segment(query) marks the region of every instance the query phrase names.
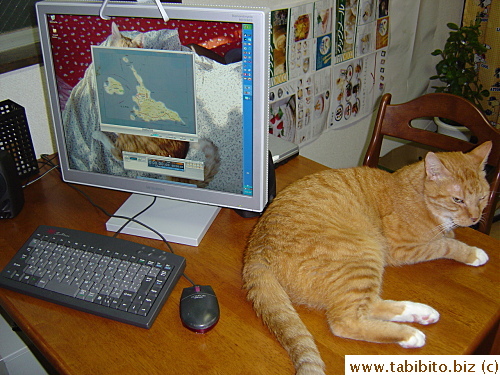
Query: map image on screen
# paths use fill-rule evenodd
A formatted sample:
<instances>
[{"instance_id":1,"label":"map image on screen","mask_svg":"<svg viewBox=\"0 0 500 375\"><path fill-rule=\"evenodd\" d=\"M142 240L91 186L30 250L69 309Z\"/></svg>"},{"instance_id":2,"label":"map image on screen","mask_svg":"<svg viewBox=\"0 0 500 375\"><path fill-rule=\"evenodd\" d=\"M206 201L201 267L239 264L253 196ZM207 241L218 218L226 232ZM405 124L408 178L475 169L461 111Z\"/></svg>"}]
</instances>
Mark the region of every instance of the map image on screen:
<instances>
[{"instance_id":1,"label":"map image on screen","mask_svg":"<svg viewBox=\"0 0 500 375\"><path fill-rule=\"evenodd\" d=\"M92 51L96 80L101 126L116 125L137 128L146 128L158 131L188 134L196 134L195 84L194 82L193 57L191 53L168 51L157 51L142 49L128 49L99 47L93 46Z\"/></svg>"}]
</instances>

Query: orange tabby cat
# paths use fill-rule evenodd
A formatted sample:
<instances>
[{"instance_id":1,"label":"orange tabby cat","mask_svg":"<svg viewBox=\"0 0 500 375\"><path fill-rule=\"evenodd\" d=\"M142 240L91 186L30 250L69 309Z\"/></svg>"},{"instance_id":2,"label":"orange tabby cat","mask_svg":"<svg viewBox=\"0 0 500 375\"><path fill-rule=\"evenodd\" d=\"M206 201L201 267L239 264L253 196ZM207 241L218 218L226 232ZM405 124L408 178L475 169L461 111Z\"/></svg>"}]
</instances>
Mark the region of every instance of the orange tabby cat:
<instances>
[{"instance_id":1,"label":"orange tabby cat","mask_svg":"<svg viewBox=\"0 0 500 375\"><path fill-rule=\"evenodd\" d=\"M449 258L473 266L480 266L487 262L488 257L482 249L469 246L453 238L453 228L473 225L477 223L486 204L489 188L483 168L492 146L488 141L466 154L459 152L427 154L425 160L403 168L391 174L382 170L365 167L325 171L308 176L291 185L281 192L268 208L257 224L249 240L244 259L243 278L245 287L256 311L288 352L294 364L297 374L324 374L324 364L313 339L291 303L304 304L325 311L332 334L342 337L381 343L396 343L406 348L422 347L425 343L425 335L415 328L394 322L411 322L430 324L438 321L440 313L426 305L412 302L383 300L379 297L384 267L388 265L403 265L440 258Z\"/></svg>"}]
</instances>

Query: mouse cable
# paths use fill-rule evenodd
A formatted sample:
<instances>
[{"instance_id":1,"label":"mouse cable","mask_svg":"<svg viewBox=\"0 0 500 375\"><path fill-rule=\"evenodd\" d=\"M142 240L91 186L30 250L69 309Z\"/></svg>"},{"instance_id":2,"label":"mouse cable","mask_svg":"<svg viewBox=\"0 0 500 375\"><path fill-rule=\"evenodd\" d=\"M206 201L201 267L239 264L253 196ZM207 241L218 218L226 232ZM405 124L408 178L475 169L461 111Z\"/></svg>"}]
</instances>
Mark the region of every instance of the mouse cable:
<instances>
[{"instance_id":1,"label":"mouse cable","mask_svg":"<svg viewBox=\"0 0 500 375\"><path fill-rule=\"evenodd\" d=\"M133 217L122 216L122 215L111 214L103 208L95 203L90 196L83 191L77 187L70 183L67 183L70 187L77 191L85 197L89 202L93 206L103 212L106 216L126 220L125 224L119 229L121 231L129 222L133 222L138 224L146 228L160 237L162 241L166 244L168 248L171 253L175 254L173 249L169 242L160 232L148 225L135 218L144 212L148 209L154 204L155 200L144 209ZM194 286L199 284L194 283L184 272L183 277ZM116 236L119 232L117 231L114 236Z\"/></svg>"},{"instance_id":2,"label":"mouse cable","mask_svg":"<svg viewBox=\"0 0 500 375\"><path fill-rule=\"evenodd\" d=\"M135 215L131 217L127 217L126 220L119 229L115 231L113 237L117 237L122 231L130 222L134 222L145 227L150 230L157 234L168 247L171 253L175 254L169 242L160 233L153 229L136 219L138 217L145 212L151 208L157 201L157 197L153 196L151 203L139 212L135 214ZM87 196L91 204L98 208L102 211L109 216L102 208L92 202L90 198L84 192L80 192ZM183 272L183 276L194 286L197 285ZM112 215L112 217L120 218L118 215ZM126 218L123 215L122 218Z\"/></svg>"},{"instance_id":3,"label":"mouse cable","mask_svg":"<svg viewBox=\"0 0 500 375\"><path fill-rule=\"evenodd\" d=\"M102 207L96 204L89 195L79 188L73 184L64 182L69 186L78 192L82 195L88 200L91 205L103 212L106 216L110 217L121 218L127 221L114 233L113 237L115 237L123 230L125 226L131 222L136 222L136 223L145 227L156 234L165 242L168 247L170 252L175 253L172 248L168 241L158 232L153 228L135 219L150 208L156 201L156 196L153 200L148 206L132 217L129 217L111 214ZM53 158L49 160L47 155L41 155L47 165L51 165L52 167L50 171L60 166L52 162ZM45 174L39 177L46 175Z\"/></svg>"},{"instance_id":4,"label":"mouse cable","mask_svg":"<svg viewBox=\"0 0 500 375\"><path fill-rule=\"evenodd\" d=\"M156 201L156 196L153 200L148 206L132 217L123 216L119 215L111 214L102 207L96 204L89 195L79 188L74 185L70 183L65 183L69 186L84 196L89 202L93 206L98 209L102 212L107 216L127 220L115 233L112 237L115 237L123 230L125 226L131 222L134 222L146 228L154 233L159 236L166 245L171 253L175 254L174 250L170 244L162 234L155 229L140 221L135 218L140 215L146 211L153 206ZM47 155L42 155L42 158L45 160L46 164L53 166L50 171L58 167L60 165L53 164L52 159L48 159ZM194 286L198 285L191 280L184 272L183 277Z\"/></svg>"},{"instance_id":5,"label":"mouse cable","mask_svg":"<svg viewBox=\"0 0 500 375\"><path fill-rule=\"evenodd\" d=\"M156 201L156 197L153 197L153 199L151 203L142 210L130 218L128 218L118 230L116 230L114 235L113 236L113 237L117 237L122 231L132 220L137 218L138 217L143 213L153 206Z\"/></svg>"}]
</instances>

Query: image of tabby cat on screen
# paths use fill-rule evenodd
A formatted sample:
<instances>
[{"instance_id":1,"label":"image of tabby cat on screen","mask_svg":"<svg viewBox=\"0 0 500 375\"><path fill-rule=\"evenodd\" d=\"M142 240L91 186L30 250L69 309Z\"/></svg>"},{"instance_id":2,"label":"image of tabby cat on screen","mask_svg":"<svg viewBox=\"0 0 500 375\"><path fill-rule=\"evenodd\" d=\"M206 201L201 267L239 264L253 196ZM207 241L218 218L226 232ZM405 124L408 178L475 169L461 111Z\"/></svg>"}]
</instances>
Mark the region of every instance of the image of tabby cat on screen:
<instances>
[{"instance_id":1,"label":"image of tabby cat on screen","mask_svg":"<svg viewBox=\"0 0 500 375\"><path fill-rule=\"evenodd\" d=\"M226 114L227 122L218 123L212 114L214 104L205 98L197 98L202 88L196 91L198 132L198 140L194 142L106 131L101 131L101 120L98 107L98 92L101 87L97 85L94 61L86 70L84 76L72 90L62 114L66 137L69 161L72 168L129 177L150 177L192 184L201 187L239 193L241 185L240 177L229 172L240 166L239 154L230 150L241 142L241 109L236 104L228 109ZM148 154L163 157L193 160L203 162L204 172L202 179L187 179L138 171L124 167L123 152L142 154ZM189 48L181 45L177 30L166 29L149 31L144 33L121 31L114 21L110 26L110 34L101 45L102 47L137 48L190 52ZM226 67L202 57L195 55L196 82L200 79L197 75L208 81L207 74L224 69L223 73L228 73L232 79L240 81L241 64ZM133 69L136 81L129 85L133 88L141 86L146 90L141 76ZM230 127L237 130L232 132L234 139L228 139L227 134L221 132L221 128ZM165 108L171 114L170 118L182 123L182 120L174 110ZM136 111L140 104L134 97L135 106L131 114ZM111 84L121 85L117 79L106 83ZM117 77L123 76L123 72L116 72ZM227 91L227 87L221 88Z\"/></svg>"}]
</instances>

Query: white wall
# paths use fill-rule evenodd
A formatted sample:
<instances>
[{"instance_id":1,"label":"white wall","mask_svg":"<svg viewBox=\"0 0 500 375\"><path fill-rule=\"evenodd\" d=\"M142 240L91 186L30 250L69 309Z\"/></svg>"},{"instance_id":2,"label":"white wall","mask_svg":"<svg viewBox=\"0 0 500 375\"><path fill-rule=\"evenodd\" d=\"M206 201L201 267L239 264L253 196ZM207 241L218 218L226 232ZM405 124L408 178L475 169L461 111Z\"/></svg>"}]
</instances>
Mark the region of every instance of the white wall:
<instances>
[{"instance_id":1,"label":"white wall","mask_svg":"<svg viewBox=\"0 0 500 375\"><path fill-rule=\"evenodd\" d=\"M392 103L400 103L411 99L429 91L429 77L434 74L436 59L430 55L433 50L442 46L448 35L447 22L460 23L464 0L435 1L431 0L390 0L390 41L387 62L388 76L386 82L387 91L393 94ZM0 75L0 100L10 99L25 107L36 153L53 153L55 149L45 89L43 68L36 65ZM301 154L320 163L336 168L359 165L369 140L375 115L369 116L346 128L328 131L317 140L301 148ZM274 3L273 8L277 9L291 3L296 3L301 0L286 1L281 0ZM266 5L270 3L266 0L255 0L254 5ZM211 1L209 3L222 3L227 0ZM230 4L237 4L238 0L230 0ZM199 3L204 1L186 0ZM396 145L390 144L388 150Z\"/></svg>"},{"instance_id":2,"label":"white wall","mask_svg":"<svg viewBox=\"0 0 500 375\"><path fill-rule=\"evenodd\" d=\"M50 154L55 152L55 141L54 141L49 108L44 82L43 70L38 64L6 73L0 75L0 101L9 99L25 108L27 119L35 150L37 156L46 153Z\"/></svg>"}]
</instances>

